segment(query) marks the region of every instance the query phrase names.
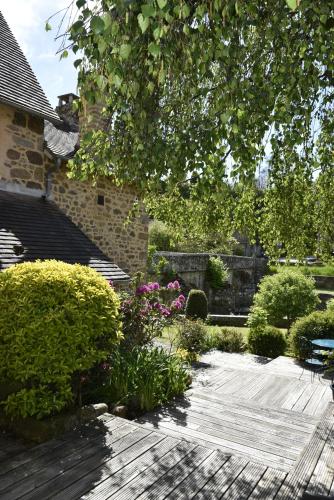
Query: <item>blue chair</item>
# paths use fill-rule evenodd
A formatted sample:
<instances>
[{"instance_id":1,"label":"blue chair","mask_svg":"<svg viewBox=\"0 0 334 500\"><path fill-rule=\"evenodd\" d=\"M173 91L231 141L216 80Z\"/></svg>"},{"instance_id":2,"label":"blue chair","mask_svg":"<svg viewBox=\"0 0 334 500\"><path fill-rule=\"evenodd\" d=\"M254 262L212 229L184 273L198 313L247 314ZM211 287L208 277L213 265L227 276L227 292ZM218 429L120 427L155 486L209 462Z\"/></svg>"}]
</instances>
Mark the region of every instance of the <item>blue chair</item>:
<instances>
[{"instance_id":1,"label":"blue chair","mask_svg":"<svg viewBox=\"0 0 334 500\"><path fill-rule=\"evenodd\" d=\"M317 374L319 375L326 370L327 366L324 361L326 358L326 352L322 350L318 349L314 349L311 341L305 337L300 337L300 345L302 350L305 354L306 358L303 364L310 368L312 373L311 380L314 380L315 375Z\"/></svg>"}]
</instances>

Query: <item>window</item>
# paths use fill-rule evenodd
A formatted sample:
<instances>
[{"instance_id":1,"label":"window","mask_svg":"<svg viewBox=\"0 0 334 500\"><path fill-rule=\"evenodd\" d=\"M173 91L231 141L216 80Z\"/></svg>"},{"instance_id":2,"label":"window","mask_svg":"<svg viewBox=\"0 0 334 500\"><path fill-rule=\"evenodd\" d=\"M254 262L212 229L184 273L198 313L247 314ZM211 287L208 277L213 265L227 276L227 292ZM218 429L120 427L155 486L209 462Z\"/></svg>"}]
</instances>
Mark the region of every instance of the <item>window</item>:
<instances>
[{"instance_id":1,"label":"window","mask_svg":"<svg viewBox=\"0 0 334 500\"><path fill-rule=\"evenodd\" d=\"M97 200L97 204L101 206L104 206L104 195L98 195Z\"/></svg>"}]
</instances>

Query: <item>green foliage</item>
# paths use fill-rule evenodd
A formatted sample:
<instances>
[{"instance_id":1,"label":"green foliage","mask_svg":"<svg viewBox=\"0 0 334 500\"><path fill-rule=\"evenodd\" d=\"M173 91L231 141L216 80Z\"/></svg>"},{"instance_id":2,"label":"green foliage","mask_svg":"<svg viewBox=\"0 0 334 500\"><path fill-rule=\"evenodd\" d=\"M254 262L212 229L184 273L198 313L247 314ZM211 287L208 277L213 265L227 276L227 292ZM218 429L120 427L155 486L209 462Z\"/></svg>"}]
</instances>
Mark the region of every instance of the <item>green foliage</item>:
<instances>
[{"instance_id":1,"label":"green foliage","mask_svg":"<svg viewBox=\"0 0 334 500\"><path fill-rule=\"evenodd\" d=\"M204 321L207 319L208 311L208 303L206 295L204 291L195 289L191 289L187 297L185 313L187 318L196 319L196 318L200 319Z\"/></svg>"},{"instance_id":2,"label":"green foliage","mask_svg":"<svg viewBox=\"0 0 334 500\"><path fill-rule=\"evenodd\" d=\"M59 411L74 402L79 388L80 373L91 368L94 364L104 359L112 346L121 338L118 314L119 301L116 294L104 278L88 267L68 264L56 261L33 262L15 265L0 274L0 379L17 383L17 389L2 402L7 413L12 416L35 416L39 418Z\"/></svg>"},{"instance_id":3,"label":"green foliage","mask_svg":"<svg viewBox=\"0 0 334 500\"><path fill-rule=\"evenodd\" d=\"M151 222L149 226L149 245L154 245L157 251L171 251L175 250L175 246L173 244L173 233L171 229L162 222L156 220Z\"/></svg>"},{"instance_id":4,"label":"green foliage","mask_svg":"<svg viewBox=\"0 0 334 500\"><path fill-rule=\"evenodd\" d=\"M249 351L254 354L267 357L274 358L279 356L284 355L287 345L287 343L284 335L279 329L272 326L267 326L262 330L250 330L248 339L248 343Z\"/></svg>"},{"instance_id":5,"label":"green foliage","mask_svg":"<svg viewBox=\"0 0 334 500\"><path fill-rule=\"evenodd\" d=\"M94 381L87 389L87 401L101 400L111 405L116 404L124 404L135 410L149 411L170 400L174 396L182 394L186 389L190 380L188 371L176 355L169 354L162 348L137 347L129 351L114 350L109 360L110 366L105 373L104 380L98 384Z\"/></svg>"},{"instance_id":6,"label":"green foliage","mask_svg":"<svg viewBox=\"0 0 334 500\"><path fill-rule=\"evenodd\" d=\"M249 317L248 315L247 325L251 330L255 331L263 331L264 329L268 324L268 313L264 308L257 306L253 305L250 310Z\"/></svg>"},{"instance_id":7,"label":"green foliage","mask_svg":"<svg viewBox=\"0 0 334 500\"><path fill-rule=\"evenodd\" d=\"M278 274L264 277L259 285L259 289L254 298L254 306L262 309L268 313L267 319L270 324L274 324L286 318L289 325L297 318L309 313L314 310L319 301L314 288L314 280L301 274L296 271L284 270Z\"/></svg>"},{"instance_id":8,"label":"green foliage","mask_svg":"<svg viewBox=\"0 0 334 500\"><path fill-rule=\"evenodd\" d=\"M69 26L62 50L80 51L80 59L76 60L82 109L87 111L87 104L103 100L108 121L104 128L81 138L80 149L72 164L73 175L82 178L109 174L121 185L134 184L143 192L151 192L160 202L163 195L169 200L163 220L177 219L180 212L187 213L189 228L196 219L201 230L223 227L231 234L230 227L246 229L254 239L257 230L268 255L273 258L284 254L303 257L316 251L325 255L330 255L334 237L332 209L334 203L333 126L333 52L334 6L332 1L269 0L265 1L205 0L201 2L153 0L121 2L98 0L91 4L78 0L78 19L71 23L72 1L69 7ZM256 174L270 150L268 179L257 181ZM256 187L262 182L268 188L263 197ZM184 210L190 200L196 210ZM231 177L236 181L234 190L228 182Z\"/></svg>"},{"instance_id":9,"label":"green foliage","mask_svg":"<svg viewBox=\"0 0 334 500\"><path fill-rule=\"evenodd\" d=\"M185 318L177 323L177 327L176 344L179 349L183 349L190 353L194 353L196 354L201 352L206 349L207 343L207 333L205 325L201 319L189 319Z\"/></svg>"},{"instance_id":10,"label":"green foliage","mask_svg":"<svg viewBox=\"0 0 334 500\"><path fill-rule=\"evenodd\" d=\"M207 274L207 279L211 287L216 290L222 288L228 280L228 269L224 262L218 257L211 256L208 261Z\"/></svg>"},{"instance_id":11,"label":"green foliage","mask_svg":"<svg viewBox=\"0 0 334 500\"><path fill-rule=\"evenodd\" d=\"M332 299L330 299L327 303L327 310L333 313L334 313L334 298Z\"/></svg>"},{"instance_id":12,"label":"green foliage","mask_svg":"<svg viewBox=\"0 0 334 500\"><path fill-rule=\"evenodd\" d=\"M283 270L293 270L298 271L305 275L310 276L315 276L319 275L324 276L334 276L334 265L330 264L326 264L322 265L306 265L290 266L286 265L280 266L270 266L270 270L272 273L279 272Z\"/></svg>"},{"instance_id":13,"label":"green foliage","mask_svg":"<svg viewBox=\"0 0 334 500\"><path fill-rule=\"evenodd\" d=\"M242 334L238 329L234 328L222 328L213 333L210 345L211 348L215 348L225 352L234 353L232 352L239 353L245 351L245 345L244 338Z\"/></svg>"},{"instance_id":14,"label":"green foliage","mask_svg":"<svg viewBox=\"0 0 334 500\"><path fill-rule=\"evenodd\" d=\"M320 338L330 338L334 339L334 313L330 310L328 311L314 312L305 317L298 319L293 325L291 331L291 340L293 352L297 358L304 359L308 356L309 349L305 349L305 338L309 340Z\"/></svg>"}]
</instances>

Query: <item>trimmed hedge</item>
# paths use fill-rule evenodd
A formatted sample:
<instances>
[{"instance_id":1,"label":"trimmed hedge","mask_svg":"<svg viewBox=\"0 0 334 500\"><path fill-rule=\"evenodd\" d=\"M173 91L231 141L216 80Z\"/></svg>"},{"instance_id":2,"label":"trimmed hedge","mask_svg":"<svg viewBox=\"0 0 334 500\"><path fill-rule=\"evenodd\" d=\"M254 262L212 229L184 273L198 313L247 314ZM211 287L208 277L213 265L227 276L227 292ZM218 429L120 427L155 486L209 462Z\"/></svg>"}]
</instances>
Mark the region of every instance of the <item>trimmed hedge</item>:
<instances>
[{"instance_id":1,"label":"trimmed hedge","mask_svg":"<svg viewBox=\"0 0 334 500\"><path fill-rule=\"evenodd\" d=\"M206 295L204 291L195 289L191 289L189 293L186 303L185 313L187 318L198 319L202 319L204 322L207 318L208 312L208 303Z\"/></svg>"},{"instance_id":2,"label":"trimmed hedge","mask_svg":"<svg viewBox=\"0 0 334 500\"><path fill-rule=\"evenodd\" d=\"M215 348L224 352L235 353L239 353L245 351L245 345L244 338L242 334L238 329L234 328L222 328L213 334L212 344L211 347Z\"/></svg>"},{"instance_id":3,"label":"trimmed hedge","mask_svg":"<svg viewBox=\"0 0 334 500\"><path fill-rule=\"evenodd\" d=\"M314 312L307 316L299 319L292 325L291 332L291 343L293 351L296 357L300 359L305 359L308 355L308 350L305 350L305 342L302 338L310 340L318 338L329 338L334 339L334 312L330 310L325 311L321 311Z\"/></svg>"},{"instance_id":4,"label":"trimmed hedge","mask_svg":"<svg viewBox=\"0 0 334 500\"><path fill-rule=\"evenodd\" d=\"M251 330L249 334L248 341L248 346L251 353L262 356L273 358L284 355L287 345L285 337L279 329L272 326L268 326L261 330Z\"/></svg>"},{"instance_id":5,"label":"trimmed hedge","mask_svg":"<svg viewBox=\"0 0 334 500\"><path fill-rule=\"evenodd\" d=\"M23 263L14 266L0 274L0 379L5 382L9 380L15 389L9 394L0 394L6 413L12 416L36 416L37 418L56 413L74 402L80 386L80 374L89 369L96 363L105 359L112 345L117 342L121 335L118 314L119 301L117 295L104 278L88 267L49 260Z\"/></svg>"}]
</instances>

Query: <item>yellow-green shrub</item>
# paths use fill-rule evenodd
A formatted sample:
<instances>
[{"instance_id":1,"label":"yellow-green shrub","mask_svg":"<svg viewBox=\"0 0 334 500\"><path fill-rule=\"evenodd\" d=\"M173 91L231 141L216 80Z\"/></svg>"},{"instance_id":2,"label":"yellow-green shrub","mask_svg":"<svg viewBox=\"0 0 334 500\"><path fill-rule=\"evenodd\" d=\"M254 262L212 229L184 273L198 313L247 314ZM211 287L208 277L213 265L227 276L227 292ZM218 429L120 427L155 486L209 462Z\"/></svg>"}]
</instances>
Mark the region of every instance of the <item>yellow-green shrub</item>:
<instances>
[{"instance_id":1,"label":"yellow-green shrub","mask_svg":"<svg viewBox=\"0 0 334 500\"><path fill-rule=\"evenodd\" d=\"M32 263L24 263L16 265L0 274L0 379L14 383L15 389L12 393L1 398L7 413L13 416L35 416L40 417L58 412L74 401L74 381L79 379L81 372L89 369L96 363L104 359L112 346L120 337L120 325L118 317L119 300L116 294L104 278L88 267L55 261L40 261Z\"/></svg>"}]
</instances>

